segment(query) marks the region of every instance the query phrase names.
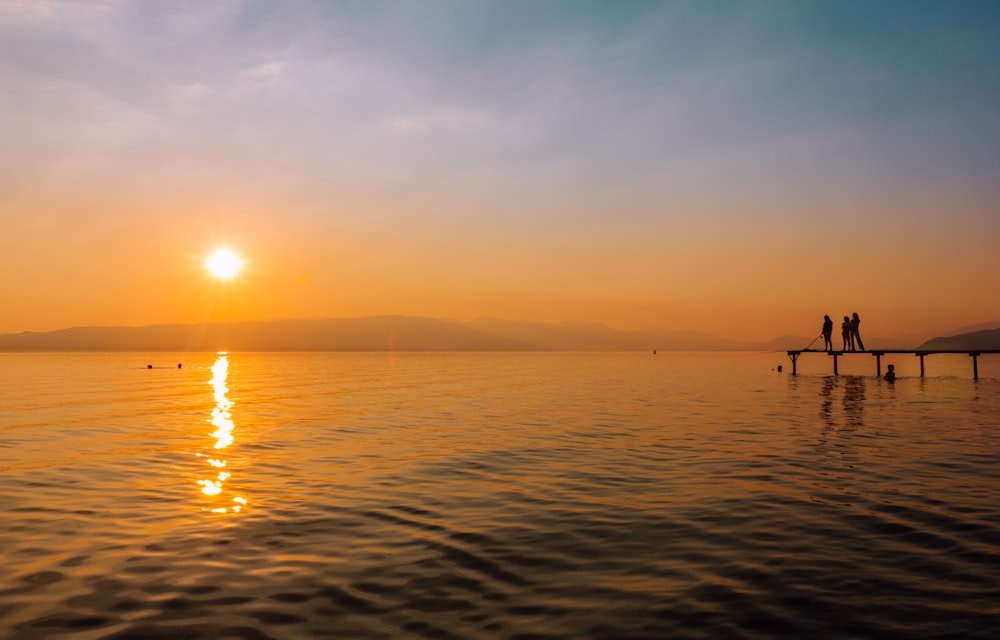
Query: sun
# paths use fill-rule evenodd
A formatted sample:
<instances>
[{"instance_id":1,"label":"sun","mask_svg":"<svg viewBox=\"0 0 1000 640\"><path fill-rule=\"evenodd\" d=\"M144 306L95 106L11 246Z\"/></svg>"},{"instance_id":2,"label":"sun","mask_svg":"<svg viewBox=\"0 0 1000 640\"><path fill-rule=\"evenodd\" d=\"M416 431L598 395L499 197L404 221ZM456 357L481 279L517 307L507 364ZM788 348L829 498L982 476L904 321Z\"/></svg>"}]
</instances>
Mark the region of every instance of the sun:
<instances>
[{"instance_id":1,"label":"sun","mask_svg":"<svg viewBox=\"0 0 1000 640\"><path fill-rule=\"evenodd\" d=\"M231 249L223 247L216 249L209 254L205 261L205 266L208 272L215 278L222 280L229 280L235 277L242 271L244 264L243 260L240 255Z\"/></svg>"}]
</instances>

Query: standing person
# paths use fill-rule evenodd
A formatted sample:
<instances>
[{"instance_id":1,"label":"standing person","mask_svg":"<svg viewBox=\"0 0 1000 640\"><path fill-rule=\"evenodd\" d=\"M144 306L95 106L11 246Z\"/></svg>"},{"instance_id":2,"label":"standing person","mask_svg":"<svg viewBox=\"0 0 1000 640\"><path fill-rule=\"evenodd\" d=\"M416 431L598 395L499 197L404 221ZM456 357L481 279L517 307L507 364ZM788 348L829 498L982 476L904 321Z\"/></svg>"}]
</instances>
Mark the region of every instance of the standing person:
<instances>
[{"instance_id":1,"label":"standing person","mask_svg":"<svg viewBox=\"0 0 1000 640\"><path fill-rule=\"evenodd\" d=\"M843 350L845 352L849 350L854 351L853 335L851 331L851 321L848 316L844 316L842 326Z\"/></svg>"},{"instance_id":2,"label":"standing person","mask_svg":"<svg viewBox=\"0 0 1000 640\"><path fill-rule=\"evenodd\" d=\"M832 338L833 324L829 315L825 315L822 327L822 334L824 338L824 350L828 352L833 350L832 345Z\"/></svg>"},{"instance_id":3,"label":"standing person","mask_svg":"<svg viewBox=\"0 0 1000 640\"><path fill-rule=\"evenodd\" d=\"M860 319L857 312L853 312L850 323L852 347L852 351L855 343L860 351L865 351L859 332Z\"/></svg>"}]
</instances>

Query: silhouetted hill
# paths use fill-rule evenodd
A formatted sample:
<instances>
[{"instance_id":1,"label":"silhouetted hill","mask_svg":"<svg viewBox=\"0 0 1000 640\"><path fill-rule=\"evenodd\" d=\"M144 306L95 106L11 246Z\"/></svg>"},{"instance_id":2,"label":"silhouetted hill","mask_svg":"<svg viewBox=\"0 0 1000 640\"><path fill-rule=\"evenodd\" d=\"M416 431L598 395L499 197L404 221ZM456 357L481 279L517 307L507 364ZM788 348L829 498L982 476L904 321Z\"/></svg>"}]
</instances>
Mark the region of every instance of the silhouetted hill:
<instances>
[{"instance_id":1,"label":"silhouetted hill","mask_svg":"<svg viewBox=\"0 0 1000 640\"><path fill-rule=\"evenodd\" d=\"M938 337L927 341L920 345L916 350L1000 350L1000 329L991 329L953 335L946 337Z\"/></svg>"},{"instance_id":2,"label":"silhouetted hill","mask_svg":"<svg viewBox=\"0 0 1000 640\"><path fill-rule=\"evenodd\" d=\"M740 349L742 345L719 337L694 331L670 331L656 330L634 331L618 331L601 324L570 322L555 324L510 321L493 318L478 318L467 325L487 333L519 342L538 345L545 350L591 350L595 351L610 350L719 350Z\"/></svg>"},{"instance_id":3,"label":"silhouetted hill","mask_svg":"<svg viewBox=\"0 0 1000 640\"><path fill-rule=\"evenodd\" d=\"M782 351L803 349L809 344L811 339L807 337L791 335L785 335L763 343L758 343L751 345L754 349L764 351ZM821 339L814 342L822 347L823 343Z\"/></svg>"},{"instance_id":4,"label":"silhouetted hill","mask_svg":"<svg viewBox=\"0 0 1000 640\"><path fill-rule=\"evenodd\" d=\"M1000 329L1000 321L991 321L989 322L984 322L958 328L948 333L951 335L956 335L996 329Z\"/></svg>"},{"instance_id":5,"label":"silhouetted hill","mask_svg":"<svg viewBox=\"0 0 1000 640\"><path fill-rule=\"evenodd\" d=\"M0 350L11 351L345 351L424 350L509 350L532 349L533 345L519 343L502 337L486 334L456 322L441 320L395 316L380 316L354 319L300 320L182 325L155 325L143 327L85 327L42 333L0 334Z\"/></svg>"},{"instance_id":6,"label":"silhouetted hill","mask_svg":"<svg viewBox=\"0 0 1000 640\"><path fill-rule=\"evenodd\" d=\"M728 350L748 347L719 337L693 331L618 331L599 324L570 323L552 324L507 321L491 318L481 318L471 322L400 316L374 316L361 318L198 324L175 324L138 327L81 327L48 332L30 332L0 335L0 351L291 351L553 351L565 350L598 351L645 350Z\"/></svg>"}]
</instances>

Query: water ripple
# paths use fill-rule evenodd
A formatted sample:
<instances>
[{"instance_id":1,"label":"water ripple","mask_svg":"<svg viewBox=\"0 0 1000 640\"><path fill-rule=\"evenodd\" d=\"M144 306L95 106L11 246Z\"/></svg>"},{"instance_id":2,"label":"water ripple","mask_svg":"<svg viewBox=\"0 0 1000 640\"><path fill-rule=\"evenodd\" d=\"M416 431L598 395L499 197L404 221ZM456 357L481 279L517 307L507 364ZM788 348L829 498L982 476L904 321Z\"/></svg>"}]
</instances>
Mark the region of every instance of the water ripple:
<instances>
[{"instance_id":1,"label":"water ripple","mask_svg":"<svg viewBox=\"0 0 1000 640\"><path fill-rule=\"evenodd\" d=\"M232 439L227 441L224 493L252 497L241 511L211 512L214 503L191 486L207 472L203 450L213 407L211 353L179 370L115 367L119 354L89 354L85 368L67 355L19 356L0 371L18 369L21 379L44 380L53 366L81 366L57 388L34 382L9 388L0 456L0 635L16 640L42 638L117 639L350 637L355 638L972 638L1000 638L1000 508L1000 444L994 432L1000 401L998 381L950 375L911 385L905 377L890 388L878 378L775 375L768 354L584 354L407 354L388 360L381 354L229 354L225 398Z\"/></svg>"}]
</instances>

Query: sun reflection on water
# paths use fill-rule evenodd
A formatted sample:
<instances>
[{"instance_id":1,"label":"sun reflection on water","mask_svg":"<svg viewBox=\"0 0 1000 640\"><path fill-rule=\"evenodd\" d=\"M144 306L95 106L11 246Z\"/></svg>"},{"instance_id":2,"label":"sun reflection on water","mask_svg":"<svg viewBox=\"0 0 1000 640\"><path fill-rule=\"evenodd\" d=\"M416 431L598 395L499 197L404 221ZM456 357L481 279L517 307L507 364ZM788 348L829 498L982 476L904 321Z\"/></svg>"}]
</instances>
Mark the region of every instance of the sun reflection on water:
<instances>
[{"instance_id":1,"label":"sun reflection on water","mask_svg":"<svg viewBox=\"0 0 1000 640\"><path fill-rule=\"evenodd\" d=\"M230 411L234 403L225 396L229 390L226 384L229 364L227 352L219 352L218 357L211 368L213 376L209 382L213 387L216 406L212 409L212 416L209 421L216 429L211 435L215 439L214 450L221 451L234 443L233 433L234 425ZM231 475L226 469L228 461L220 455L208 456L199 452L198 456L205 457L208 465L217 471L214 477L197 480L197 484L201 486L201 493L207 496L218 496L222 494L224 485ZM210 509L207 506L204 510L216 513L240 512L247 502L244 498L237 496L232 499L232 506L217 506Z\"/></svg>"}]
</instances>

